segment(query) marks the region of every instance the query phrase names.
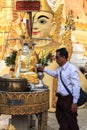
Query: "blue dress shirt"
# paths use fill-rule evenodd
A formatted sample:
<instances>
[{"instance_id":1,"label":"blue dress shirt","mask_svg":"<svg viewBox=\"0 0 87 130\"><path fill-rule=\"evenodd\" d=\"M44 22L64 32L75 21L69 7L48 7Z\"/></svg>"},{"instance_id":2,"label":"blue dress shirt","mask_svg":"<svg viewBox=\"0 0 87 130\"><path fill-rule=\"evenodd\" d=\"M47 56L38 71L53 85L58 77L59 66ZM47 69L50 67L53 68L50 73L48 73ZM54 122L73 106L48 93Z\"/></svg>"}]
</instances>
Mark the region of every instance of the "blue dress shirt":
<instances>
[{"instance_id":1,"label":"blue dress shirt","mask_svg":"<svg viewBox=\"0 0 87 130\"><path fill-rule=\"evenodd\" d=\"M66 83L66 85L72 94L73 96L73 103L77 103L78 99L79 99L80 91L80 82L78 70L74 65L69 62L65 62L67 63L65 64L61 67L60 66L55 70L50 70L46 68L44 68L44 72L45 72L51 76L59 78L58 79L58 83L57 92L61 94L62 96L66 96L69 95L69 94L63 85L60 78L60 72L61 70L62 79L64 83L65 85Z\"/></svg>"}]
</instances>

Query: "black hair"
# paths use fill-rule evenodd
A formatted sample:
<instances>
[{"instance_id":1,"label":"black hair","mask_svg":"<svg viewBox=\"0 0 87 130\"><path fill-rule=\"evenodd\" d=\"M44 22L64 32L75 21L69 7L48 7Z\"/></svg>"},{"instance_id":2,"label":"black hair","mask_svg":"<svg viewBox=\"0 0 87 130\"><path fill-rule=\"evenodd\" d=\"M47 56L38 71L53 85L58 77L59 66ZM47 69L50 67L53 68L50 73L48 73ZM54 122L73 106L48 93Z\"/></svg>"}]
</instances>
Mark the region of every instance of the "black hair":
<instances>
[{"instance_id":1,"label":"black hair","mask_svg":"<svg viewBox=\"0 0 87 130\"><path fill-rule=\"evenodd\" d=\"M23 43L23 46L28 46L28 43Z\"/></svg>"},{"instance_id":2,"label":"black hair","mask_svg":"<svg viewBox=\"0 0 87 130\"><path fill-rule=\"evenodd\" d=\"M61 56L65 56L67 60L68 58L68 50L67 52L66 48L59 48L61 49L57 49L56 52L59 52L60 57Z\"/></svg>"}]
</instances>

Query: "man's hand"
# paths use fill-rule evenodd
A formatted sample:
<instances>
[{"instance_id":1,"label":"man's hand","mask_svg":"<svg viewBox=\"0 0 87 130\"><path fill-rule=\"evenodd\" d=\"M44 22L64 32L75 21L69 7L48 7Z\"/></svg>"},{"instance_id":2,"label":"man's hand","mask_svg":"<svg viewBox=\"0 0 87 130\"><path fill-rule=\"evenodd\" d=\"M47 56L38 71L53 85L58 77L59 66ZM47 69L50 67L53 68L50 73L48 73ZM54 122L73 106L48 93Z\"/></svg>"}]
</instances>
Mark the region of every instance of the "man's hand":
<instances>
[{"instance_id":1,"label":"man's hand","mask_svg":"<svg viewBox=\"0 0 87 130\"><path fill-rule=\"evenodd\" d=\"M43 72L44 68L41 64L40 66L37 67L37 71L39 72Z\"/></svg>"},{"instance_id":2,"label":"man's hand","mask_svg":"<svg viewBox=\"0 0 87 130\"><path fill-rule=\"evenodd\" d=\"M74 112L78 111L77 110L77 104L76 103L72 103L71 107L71 111Z\"/></svg>"}]
</instances>

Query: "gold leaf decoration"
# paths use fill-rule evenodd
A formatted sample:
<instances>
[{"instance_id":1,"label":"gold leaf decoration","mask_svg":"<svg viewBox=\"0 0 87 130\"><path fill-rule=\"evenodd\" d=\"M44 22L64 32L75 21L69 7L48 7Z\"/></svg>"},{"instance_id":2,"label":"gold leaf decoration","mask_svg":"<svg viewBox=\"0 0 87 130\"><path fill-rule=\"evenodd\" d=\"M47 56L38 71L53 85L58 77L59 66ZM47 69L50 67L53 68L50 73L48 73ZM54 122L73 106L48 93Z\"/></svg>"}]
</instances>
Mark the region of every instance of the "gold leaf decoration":
<instances>
[{"instance_id":1,"label":"gold leaf decoration","mask_svg":"<svg viewBox=\"0 0 87 130\"><path fill-rule=\"evenodd\" d=\"M53 41L56 42L57 42L60 31L61 28L62 18L63 5L62 3L54 14L54 19L57 25L55 31L52 36Z\"/></svg>"},{"instance_id":2,"label":"gold leaf decoration","mask_svg":"<svg viewBox=\"0 0 87 130\"><path fill-rule=\"evenodd\" d=\"M69 60L70 60L72 53L72 47L71 34L71 30L66 30L63 35L63 37L62 35L59 39L59 41L61 45L60 44L59 48L65 47L67 50L69 54Z\"/></svg>"}]
</instances>

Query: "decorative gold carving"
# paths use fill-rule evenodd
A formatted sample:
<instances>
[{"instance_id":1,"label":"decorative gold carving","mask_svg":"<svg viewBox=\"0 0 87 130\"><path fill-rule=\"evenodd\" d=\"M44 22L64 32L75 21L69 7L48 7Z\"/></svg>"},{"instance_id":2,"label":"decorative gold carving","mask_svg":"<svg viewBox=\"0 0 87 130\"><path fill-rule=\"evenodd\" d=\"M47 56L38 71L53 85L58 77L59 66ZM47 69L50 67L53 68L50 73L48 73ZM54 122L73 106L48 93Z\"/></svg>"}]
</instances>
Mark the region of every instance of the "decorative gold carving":
<instances>
[{"instance_id":1,"label":"decorative gold carving","mask_svg":"<svg viewBox=\"0 0 87 130\"><path fill-rule=\"evenodd\" d=\"M67 17L66 18L65 27L65 31L63 35L59 37L59 41L61 45L60 47L64 47L62 46L66 47L67 51L68 49L69 56L69 60L70 60L72 53L72 47L71 34L71 30L75 30L75 23L73 17L73 13L71 9L70 12L69 12Z\"/></svg>"},{"instance_id":2,"label":"decorative gold carving","mask_svg":"<svg viewBox=\"0 0 87 130\"><path fill-rule=\"evenodd\" d=\"M61 29L62 17L63 5L62 3L54 14L54 21L55 21L57 25L56 24L56 28L53 34L52 33L52 38L54 42L57 42L59 37L59 34Z\"/></svg>"},{"instance_id":3,"label":"decorative gold carving","mask_svg":"<svg viewBox=\"0 0 87 130\"><path fill-rule=\"evenodd\" d=\"M75 30L75 24L73 15L73 11L71 9L68 14L68 16L66 16L65 29L67 30L71 30L69 29Z\"/></svg>"},{"instance_id":4,"label":"decorative gold carving","mask_svg":"<svg viewBox=\"0 0 87 130\"><path fill-rule=\"evenodd\" d=\"M60 47L59 48L65 47L67 50L69 54L69 60L70 60L72 53L72 47L71 34L71 30L66 30L62 37L60 37L59 41L60 39Z\"/></svg>"},{"instance_id":5,"label":"decorative gold carving","mask_svg":"<svg viewBox=\"0 0 87 130\"><path fill-rule=\"evenodd\" d=\"M5 114L17 115L32 114L40 113L48 110L49 108L49 90L47 90L43 92L38 92L40 91L36 92L0 92L0 113Z\"/></svg>"},{"instance_id":6,"label":"decorative gold carving","mask_svg":"<svg viewBox=\"0 0 87 130\"><path fill-rule=\"evenodd\" d=\"M67 60L70 60L72 53L72 47L71 34L71 30L74 30L75 28L75 24L73 20L73 13L74 12L70 11L66 19L65 28L65 30L64 32L61 36L60 35L58 40L60 44L59 48L66 47L67 50L69 54L69 59ZM53 81L53 87L52 100L52 107L54 107L55 109L57 97L55 96L57 87L57 79L54 78Z\"/></svg>"}]
</instances>

